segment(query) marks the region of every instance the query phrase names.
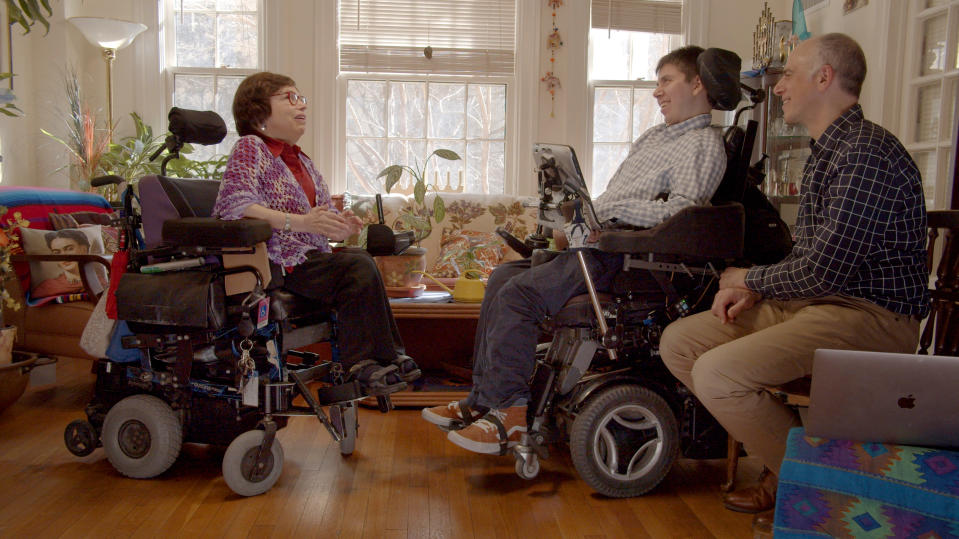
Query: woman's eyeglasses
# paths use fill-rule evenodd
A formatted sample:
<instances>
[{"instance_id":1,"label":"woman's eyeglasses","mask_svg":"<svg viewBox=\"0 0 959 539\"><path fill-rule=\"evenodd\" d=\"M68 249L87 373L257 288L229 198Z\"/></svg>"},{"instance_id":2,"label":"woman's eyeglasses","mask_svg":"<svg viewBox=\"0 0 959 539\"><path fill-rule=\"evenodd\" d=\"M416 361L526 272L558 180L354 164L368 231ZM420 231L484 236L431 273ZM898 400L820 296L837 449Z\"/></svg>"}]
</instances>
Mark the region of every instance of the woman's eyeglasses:
<instances>
[{"instance_id":1,"label":"woman's eyeglasses","mask_svg":"<svg viewBox=\"0 0 959 539\"><path fill-rule=\"evenodd\" d=\"M295 92L292 91L282 92L283 93L272 94L272 96L286 96L289 101L291 105L296 106L298 102L302 102L303 106L307 104L308 98Z\"/></svg>"}]
</instances>

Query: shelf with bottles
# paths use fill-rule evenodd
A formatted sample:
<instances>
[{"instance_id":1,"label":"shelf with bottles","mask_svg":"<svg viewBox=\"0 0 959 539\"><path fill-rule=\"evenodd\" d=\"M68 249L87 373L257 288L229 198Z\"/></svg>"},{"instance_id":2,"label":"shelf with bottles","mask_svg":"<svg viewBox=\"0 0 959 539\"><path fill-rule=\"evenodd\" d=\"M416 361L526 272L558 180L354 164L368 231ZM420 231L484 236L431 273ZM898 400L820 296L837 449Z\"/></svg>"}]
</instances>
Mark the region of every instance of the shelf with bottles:
<instances>
[{"instance_id":1,"label":"shelf with bottles","mask_svg":"<svg viewBox=\"0 0 959 539\"><path fill-rule=\"evenodd\" d=\"M785 197L798 197L802 174L805 163L810 153L809 146L785 149L770 153L770 159L766 162L767 170L763 188L767 196L780 198L782 203L790 203Z\"/></svg>"},{"instance_id":2,"label":"shelf with bottles","mask_svg":"<svg viewBox=\"0 0 959 539\"><path fill-rule=\"evenodd\" d=\"M794 145L798 143L807 144L811 137L804 135L779 135L769 136L767 140L772 142L793 144Z\"/></svg>"}]
</instances>

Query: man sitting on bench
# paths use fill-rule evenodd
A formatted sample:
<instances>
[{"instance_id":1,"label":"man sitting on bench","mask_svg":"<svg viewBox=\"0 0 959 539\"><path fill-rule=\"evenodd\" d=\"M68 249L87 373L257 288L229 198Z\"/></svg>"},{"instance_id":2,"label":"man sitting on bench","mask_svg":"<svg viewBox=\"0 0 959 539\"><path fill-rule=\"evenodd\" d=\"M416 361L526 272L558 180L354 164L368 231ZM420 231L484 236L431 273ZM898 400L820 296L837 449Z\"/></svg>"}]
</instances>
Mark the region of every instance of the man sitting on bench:
<instances>
[{"instance_id":1,"label":"man sitting on bench","mask_svg":"<svg viewBox=\"0 0 959 539\"><path fill-rule=\"evenodd\" d=\"M919 321L929 311L925 241L927 223L922 185L918 169L899 141L885 129L864 119L858 98L866 71L865 56L857 43L844 34L826 34L801 43L791 54L775 93L782 97L784 121L805 126L811 137L812 156L804 168L793 252L777 264L725 270L711 310L676 321L665 329L659 350L667 368L693 392L720 423L767 467L759 485L728 494L724 504L734 511L757 513L756 529L770 527L778 472L785 450L788 430L801 424L796 414L762 388L781 384L811 374L814 349L827 348L914 353L918 340Z\"/></svg>"}]
</instances>

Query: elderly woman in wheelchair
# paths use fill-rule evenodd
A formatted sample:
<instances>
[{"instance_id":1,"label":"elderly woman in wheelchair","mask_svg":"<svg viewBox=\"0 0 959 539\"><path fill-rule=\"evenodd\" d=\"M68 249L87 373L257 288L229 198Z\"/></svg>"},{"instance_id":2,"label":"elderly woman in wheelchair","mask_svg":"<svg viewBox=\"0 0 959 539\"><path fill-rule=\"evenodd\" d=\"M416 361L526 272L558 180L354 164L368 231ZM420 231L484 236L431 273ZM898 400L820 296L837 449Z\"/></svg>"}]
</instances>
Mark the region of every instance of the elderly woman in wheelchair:
<instances>
[{"instance_id":1,"label":"elderly woman in wheelchair","mask_svg":"<svg viewBox=\"0 0 959 539\"><path fill-rule=\"evenodd\" d=\"M86 409L87 419L71 422L64 435L69 450L79 456L87 455L102 444L113 467L127 477L148 478L161 474L175 462L183 442L228 445L221 468L228 486L240 495L256 495L271 489L282 472L283 452L276 433L292 415L315 415L348 456L354 451L357 429L356 400L375 395L382 413L391 409L390 394L404 388L421 374L414 361L405 355L380 277L369 254L354 249L332 253L329 244L357 231L361 223L350 213L332 209L328 189L308 158L294 145L305 130L306 100L287 76L259 72L242 81L232 106L241 137L232 151L223 182L150 176L139 180L140 213L135 210L133 190L127 189L117 223L124 232L128 264L114 262L117 325L107 357L97 361L95 395ZM215 143L222 139L226 129L218 115L173 109L170 114L169 161L185 142ZM321 361L319 355L297 349L322 341L332 341L333 361ZM145 245L138 243L141 222ZM205 130L219 133L212 142ZM307 405L293 403L301 397Z\"/></svg>"},{"instance_id":2,"label":"elderly woman in wheelchair","mask_svg":"<svg viewBox=\"0 0 959 539\"><path fill-rule=\"evenodd\" d=\"M603 195L593 211L571 148L540 144L533 150L540 167L541 210L549 208L547 192L562 192L574 202L596 241L539 265L536 252L530 264L517 263L490 279L496 283L485 302L478 333L476 365L483 373L468 400L423 410L423 418L447 430L451 442L480 453L514 454L518 476L535 478L549 442L568 442L576 470L596 491L613 497L637 496L658 485L680 452L691 457L722 457L726 444L726 434L689 392L670 375L656 355L659 335L668 322L707 306L722 266L743 255L744 209L736 200L742 195L752 138L735 127L726 133L726 155L720 134L711 139L708 115L710 108L734 109L741 98L738 56L713 49L692 56L692 74L687 76L688 57L672 54L663 58L657 70L661 82L656 94L668 123L651 130L652 136L706 120L685 135L688 139L698 135L715 146L671 143L644 148L642 136L610 183L610 190L623 189L615 182L632 182L632 189L648 191L646 202L628 199L611 204L616 208L631 206L658 208L659 219L637 224L654 227L638 231L599 221L616 215L603 208ZM650 150L654 177L621 175L636 151ZM526 325L534 340L538 329L551 336L548 344L523 343L502 347L504 330L514 334ZM666 202L657 201L657 174L670 179ZM708 205L713 193L739 192L729 203ZM521 314L513 323L503 323L497 303ZM529 344L531 361L501 359L502 355L525 356L525 344ZM504 385L503 378L522 380L525 388ZM688 190L680 179L686 174L694 190ZM583 228L575 219L570 229Z\"/></svg>"},{"instance_id":3,"label":"elderly woman in wheelchair","mask_svg":"<svg viewBox=\"0 0 959 539\"><path fill-rule=\"evenodd\" d=\"M404 352L382 281L371 257L362 251L348 249L330 253L329 240L341 241L362 229L362 222L348 210L341 213L334 209L325 182L296 144L306 129L307 98L299 94L293 80L282 75L264 72L249 76L238 87L232 107L240 139L231 154L213 213L224 219L257 218L269 222L275 232L268 242L269 259L280 270L271 286L281 284L284 289L315 301L318 306L336 310L342 336L339 342L342 364L371 393L389 393L403 388L421 375L418 367Z\"/></svg>"}]
</instances>

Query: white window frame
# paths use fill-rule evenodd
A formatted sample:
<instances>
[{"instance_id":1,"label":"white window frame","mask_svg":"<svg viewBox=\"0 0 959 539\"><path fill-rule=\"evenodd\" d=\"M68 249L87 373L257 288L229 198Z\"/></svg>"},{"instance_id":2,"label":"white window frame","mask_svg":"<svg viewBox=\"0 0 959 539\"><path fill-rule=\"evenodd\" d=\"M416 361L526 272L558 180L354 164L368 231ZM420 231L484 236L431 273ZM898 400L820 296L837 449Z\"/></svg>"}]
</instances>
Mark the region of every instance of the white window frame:
<instances>
[{"instance_id":1,"label":"white window frame","mask_svg":"<svg viewBox=\"0 0 959 539\"><path fill-rule=\"evenodd\" d=\"M266 45L266 8L264 0L257 0L257 66L253 68L205 67L179 67L172 64L175 54L175 14L178 0L160 0L162 19L161 45L160 64L162 71L165 111L174 106L174 80L176 75L206 75L213 76L215 82L218 77L242 77L265 70L267 56Z\"/></svg>"},{"instance_id":2,"label":"white window frame","mask_svg":"<svg viewBox=\"0 0 959 539\"><path fill-rule=\"evenodd\" d=\"M510 175L510 162L513 145L511 114L515 107L513 93L514 81L513 77L477 76L456 76L436 75L418 76L386 74L345 73L337 77L337 95L343 98L337 100L338 128L338 140L342 141L343 151L338 156L338 161L343 170L338 176L342 178L343 190L346 190L346 109L345 105L349 81L365 80L391 82L438 83L493 85L502 85L506 87L505 136L504 174ZM392 139L411 139L411 137L391 137L387 134L383 137L368 137L372 138L383 138L388 142ZM428 145L431 140L443 140L438 138L430 138L428 131L421 140ZM509 177L504 179L504 194L510 193ZM386 162L383 167L395 164L414 166L416 163L396 163ZM466 155L461 155L464 170ZM470 139L463 137L463 141L468 144ZM431 167L436 160L431 161Z\"/></svg>"},{"instance_id":3,"label":"white window frame","mask_svg":"<svg viewBox=\"0 0 959 539\"><path fill-rule=\"evenodd\" d=\"M428 80L432 82L468 81L483 84L501 84L507 80L506 137L504 195L529 195L535 193L535 177L531 172L534 168L531 151L537 124L540 83L538 76L532 77L526 74L540 72L539 57L541 48L539 32L530 32L530 28L539 28L541 3L533 0L516 0L516 36L513 77L471 77L436 75L423 76L377 75L369 77L374 80ZM340 74L337 55L336 0L316 0L314 14L317 31L316 51L318 56L314 85L316 95L334 95L332 102L311 104L317 117L314 129L316 140L333 142L318 145L316 163L322 170L333 171L325 176L333 192L346 191L346 115L347 79L357 79L366 74Z\"/></svg>"},{"instance_id":4,"label":"white window frame","mask_svg":"<svg viewBox=\"0 0 959 539\"><path fill-rule=\"evenodd\" d=\"M959 104L955 103L959 96L959 71L956 67L956 59L959 30L959 1L954 0L946 5L923 9L919 1L909 2L906 35L906 50L903 61L902 86L903 106L901 110L900 138L909 153L935 151L935 164L936 178L933 193L925 193L927 200L933 201L928 210L948 208L952 202L954 189L953 178L956 156L955 138L959 123ZM940 84L941 92L939 116L941 125L949 106L949 87L954 84L956 88L951 96L953 109L952 128L949 133L940 128L938 141L917 142L916 121L919 103L919 88L936 83ZM922 26L925 20L947 12L947 51L944 72L919 76L923 33Z\"/></svg>"},{"instance_id":5,"label":"white window frame","mask_svg":"<svg viewBox=\"0 0 959 539\"><path fill-rule=\"evenodd\" d=\"M587 149L579 158L590 189L593 185L594 121L595 91L599 88L629 88L633 91L637 89L655 89L657 80L589 80L588 75L592 67L588 65L586 70L587 76ZM707 42L706 35L709 22L709 4L707 0L683 0L682 15L682 33L676 38L671 38L670 45L670 50L689 44L695 44L705 48ZM587 46L589 46L589 33L592 26L591 21L587 26ZM632 133L633 119L631 113L629 129ZM590 0L594 2L601 2L604 0ZM600 195L591 191L592 196ZM591 56L587 53L587 60Z\"/></svg>"}]
</instances>

